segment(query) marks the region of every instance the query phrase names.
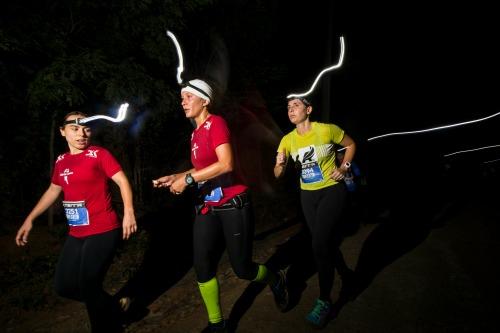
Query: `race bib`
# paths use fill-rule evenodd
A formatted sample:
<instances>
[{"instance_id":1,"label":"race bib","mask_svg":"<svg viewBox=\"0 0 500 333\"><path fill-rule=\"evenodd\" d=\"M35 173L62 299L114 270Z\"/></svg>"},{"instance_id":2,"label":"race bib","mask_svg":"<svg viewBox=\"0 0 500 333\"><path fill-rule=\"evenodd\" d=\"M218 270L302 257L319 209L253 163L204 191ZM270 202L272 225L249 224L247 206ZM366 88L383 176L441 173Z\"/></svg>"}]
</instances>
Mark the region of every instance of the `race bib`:
<instances>
[{"instance_id":1,"label":"race bib","mask_svg":"<svg viewBox=\"0 0 500 333\"><path fill-rule=\"evenodd\" d=\"M323 180L323 176L320 168L317 162L311 162L313 163L308 163L302 164L301 173L301 178L303 183L313 183L318 182Z\"/></svg>"},{"instance_id":2,"label":"race bib","mask_svg":"<svg viewBox=\"0 0 500 333\"><path fill-rule=\"evenodd\" d=\"M219 202L223 197L223 192L221 187L216 187L218 188L213 189L210 194L208 194L204 197L204 201L207 202Z\"/></svg>"},{"instance_id":3,"label":"race bib","mask_svg":"<svg viewBox=\"0 0 500 333\"><path fill-rule=\"evenodd\" d=\"M85 205L85 201L63 201L63 205L68 223L71 226L82 226L89 225L89 218L88 211Z\"/></svg>"}]
</instances>

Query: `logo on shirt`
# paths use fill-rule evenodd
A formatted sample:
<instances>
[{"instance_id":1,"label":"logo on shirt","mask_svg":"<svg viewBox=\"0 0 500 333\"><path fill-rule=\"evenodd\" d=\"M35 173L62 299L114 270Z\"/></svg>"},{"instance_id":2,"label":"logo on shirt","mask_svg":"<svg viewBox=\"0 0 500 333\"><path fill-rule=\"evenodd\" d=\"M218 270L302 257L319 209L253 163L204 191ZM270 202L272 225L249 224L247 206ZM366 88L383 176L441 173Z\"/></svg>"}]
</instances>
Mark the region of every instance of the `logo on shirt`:
<instances>
[{"instance_id":1,"label":"logo on shirt","mask_svg":"<svg viewBox=\"0 0 500 333\"><path fill-rule=\"evenodd\" d=\"M313 146L310 146L308 151L304 151L300 152L303 154L302 161L302 163L312 162L317 160L317 158L315 155L315 151Z\"/></svg>"},{"instance_id":2,"label":"logo on shirt","mask_svg":"<svg viewBox=\"0 0 500 333\"><path fill-rule=\"evenodd\" d=\"M57 158L56 163L57 163L64 159L64 155L59 155Z\"/></svg>"},{"instance_id":3,"label":"logo on shirt","mask_svg":"<svg viewBox=\"0 0 500 333\"><path fill-rule=\"evenodd\" d=\"M87 154L84 156L95 158L97 158L97 152L100 150L88 150Z\"/></svg>"},{"instance_id":4,"label":"logo on shirt","mask_svg":"<svg viewBox=\"0 0 500 333\"><path fill-rule=\"evenodd\" d=\"M196 151L199 147L196 142L193 145L192 150L191 148L194 158L197 159Z\"/></svg>"},{"instance_id":5,"label":"logo on shirt","mask_svg":"<svg viewBox=\"0 0 500 333\"><path fill-rule=\"evenodd\" d=\"M59 175L63 177L63 178L67 185L68 184L69 184L68 180L68 176L72 175L74 173L68 168L66 169Z\"/></svg>"},{"instance_id":6,"label":"logo on shirt","mask_svg":"<svg viewBox=\"0 0 500 333\"><path fill-rule=\"evenodd\" d=\"M212 122L210 121L206 121L205 125L203 127L207 130L209 130L211 126Z\"/></svg>"},{"instance_id":7,"label":"logo on shirt","mask_svg":"<svg viewBox=\"0 0 500 333\"><path fill-rule=\"evenodd\" d=\"M319 182L324 180L322 172L318 162L318 157L316 154L315 149L313 145L305 147L298 150L298 156L296 160L301 161L301 179L303 183L314 183Z\"/></svg>"}]
</instances>

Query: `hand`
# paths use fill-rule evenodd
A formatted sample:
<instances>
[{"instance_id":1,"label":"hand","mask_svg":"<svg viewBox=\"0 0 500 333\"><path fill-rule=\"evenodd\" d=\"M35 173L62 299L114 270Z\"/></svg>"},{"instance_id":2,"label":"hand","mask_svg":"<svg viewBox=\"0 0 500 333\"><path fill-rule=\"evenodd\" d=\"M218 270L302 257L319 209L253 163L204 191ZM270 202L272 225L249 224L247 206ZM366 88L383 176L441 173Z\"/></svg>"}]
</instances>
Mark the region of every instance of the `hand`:
<instances>
[{"instance_id":1,"label":"hand","mask_svg":"<svg viewBox=\"0 0 500 333\"><path fill-rule=\"evenodd\" d=\"M169 175L162 177L159 178L152 181L153 187L155 188L170 187L175 180L177 176L176 174L172 174L174 175Z\"/></svg>"},{"instance_id":2,"label":"hand","mask_svg":"<svg viewBox=\"0 0 500 333\"><path fill-rule=\"evenodd\" d=\"M276 158L276 165L279 166L283 166L285 165L287 160L286 156L286 152L284 151L282 152L278 152Z\"/></svg>"},{"instance_id":3,"label":"hand","mask_svg":"<svg viewBox=\"0 0 500 333\"><path fill-rule=\"evenodd\" d=\"M186 189L187 185L185 181L184 177L177 177L170 187L170 192L173 194L179 195L180 194Z\"/></svg>"},{"instance_id":4,"label":"hand","mask_svg":"<svg viewBox=\"0 0 500 333\"><path fill-rule=\"evenodd\" d=\"M332 179L336 181L340 181L344 179L345 178L346 170L342 168L335 168L330 177Z\"/></svg>"},{"instance_id":5,"label":"hand","mask_svg":"<svg viewBox=\"0 0 500 333\"><path fill-rule=\"evenodd\" d=\"M123 234L123 239L125 240L129 239L131 235L137 231L137 225L136 220L134 214L129 214L124 216L122 224Z\"/></svg>"},{"instance_id":6,"label":"hand","mask_svg":"<svg viewBox=\"0 0 500 333\"><path fill-rule=\"evenodd\" d=\"M28 242L28 237L30 232L32 228L32 221L27 219L20 228L17 233L15 240L17 245L19 246L23 246L27 244Z\"/></svg>"}]
</instances>

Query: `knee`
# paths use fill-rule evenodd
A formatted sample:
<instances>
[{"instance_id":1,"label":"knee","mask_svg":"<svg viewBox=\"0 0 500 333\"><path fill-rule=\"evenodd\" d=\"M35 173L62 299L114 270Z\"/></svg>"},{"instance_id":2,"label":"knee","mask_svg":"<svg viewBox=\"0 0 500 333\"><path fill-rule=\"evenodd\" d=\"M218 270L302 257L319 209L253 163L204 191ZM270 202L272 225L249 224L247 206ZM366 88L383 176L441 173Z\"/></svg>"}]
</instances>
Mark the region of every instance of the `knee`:
<instances>
[{"instance_id":1,"label":"knee","mask_svg":"<svg viewBox=\"0 0 500 333\"><path fill-rule=\"evenodd\" d=\"M205 282L211 280L215 275L216 277L216 272L205 265L196 265L195 268L196 278L198 282Z\"/></svg>"},{"instance_id":2,"label":"knee","mask_svg":"<svg viewBox=\"0 0 500 333\"><path fill-rule=\"evenodd\" d=\"M255 267L251 267L254 265L248 265L244 266L234 266L233 269L234 272L238 278L251 281L255 279L257 275L257 270Z\"/></svg>"},{"instance_id":3,"label":"knee","mask_svg":"<svg viewBox=\"0 0 500 333\"><path fill-rule=\"evenodd\" d=\"M82 301L82 295L80 290L77 285L74 285L69 283L65 283L61 281L56 281L54 288L55 291L58 296L78 301Z\"/></svg>"},{"instance_id":4,"label":"knee","mask_svg":"<svg viewBox=\"0 0 500 333\"><path fill-rule=\"evenodd\" d=\"M98 295L103 291L102 284L94 283L86 283L88 284L83 284L81 287L82 298L86 301L94 299Z\"/></svg>"},{"instance_id":5,"label":"knee","mask_svg":"<svg viewBox=\"0 0 500 333\"><path fill-rule=\"evenodd\" d=\"M328 257L331 251L330 252L330 247L328 243L326 242L313 242L312 247L313 252L315 257L317 258L321 258Z\"/></svg>"}]
</instances>

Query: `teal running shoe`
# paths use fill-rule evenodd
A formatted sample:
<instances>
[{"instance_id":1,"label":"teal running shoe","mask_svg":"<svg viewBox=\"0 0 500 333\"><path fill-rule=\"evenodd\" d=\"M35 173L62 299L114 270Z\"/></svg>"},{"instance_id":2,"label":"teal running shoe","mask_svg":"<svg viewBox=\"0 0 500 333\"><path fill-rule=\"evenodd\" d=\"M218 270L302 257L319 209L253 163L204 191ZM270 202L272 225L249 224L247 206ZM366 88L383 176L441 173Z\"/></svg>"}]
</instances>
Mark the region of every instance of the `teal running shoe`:
<instances>
[{"instance_id":1,"label":"teal running shoe","mask_svg":"<svg viewBox=\"0 0 500 333\"><path fill-rule=\"evenodd\" d=\"M331 317L332 308L332 304L330 302L317 299L310 313L306 316L306 320L315 328L322 328L326 326Z\"/></svg>"}]
</instances>

